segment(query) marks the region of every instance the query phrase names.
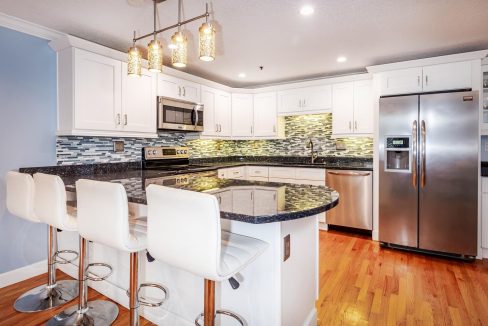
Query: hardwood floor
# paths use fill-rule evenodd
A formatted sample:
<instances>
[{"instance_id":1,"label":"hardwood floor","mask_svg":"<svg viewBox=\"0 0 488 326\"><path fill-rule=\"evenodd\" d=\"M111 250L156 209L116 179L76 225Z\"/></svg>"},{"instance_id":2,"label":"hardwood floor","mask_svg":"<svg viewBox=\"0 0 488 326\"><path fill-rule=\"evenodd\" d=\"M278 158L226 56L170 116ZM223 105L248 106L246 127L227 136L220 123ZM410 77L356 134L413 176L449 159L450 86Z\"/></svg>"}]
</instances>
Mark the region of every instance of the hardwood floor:
<instances>
[{"instance_id":1,"label":"hardwood floor","mask_svg":"<svg viewBox=\"0 0 488 326\"><path fill-rule=\"evenodd\" d=\"M326 325L488 325L488 261L465 262L382 248L377 243L360 236L355 237L337 232L320 232L320 297L317 303L319 324Z\"/></svg>"},{"instance_id":2,"label":"hardwood floor","mask_svg":"<svg viewBox=\"0 0 488 326\"><path fill-rule=\"evenodd\" d=\"M320 297L317 303L319 325L484 325L488 325L488 260L470 263L381 248L379 244L361 236L332 232L320 232ZM40 275L31 279L0 289L0 325L42 325L52 316L66 308L66 306L45 312L28 314L15 312L12 304L18 296L28 290L45 282L46 275ZM114 325L128 325L128 310L119 305L120 313ZM107 299L90 288L89 299ZM69 277L58 271L58 279L65 279ZM141 319L141 325L152 325L147 320Z\"/></svg>"}]
</instances>

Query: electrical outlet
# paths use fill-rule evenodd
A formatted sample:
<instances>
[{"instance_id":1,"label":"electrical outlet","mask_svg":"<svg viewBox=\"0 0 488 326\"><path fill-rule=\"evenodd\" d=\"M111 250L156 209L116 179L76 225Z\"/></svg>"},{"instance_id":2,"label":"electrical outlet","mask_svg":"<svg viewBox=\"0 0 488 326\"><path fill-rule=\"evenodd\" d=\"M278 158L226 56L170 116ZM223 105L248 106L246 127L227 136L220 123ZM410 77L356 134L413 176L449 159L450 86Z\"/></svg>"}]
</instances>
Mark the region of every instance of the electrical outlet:
<instances>
[{"instance_id":1,"label":"electrical outlet","mask_svg":"<svg viewBox=\"0 0 488 326\"><path fill-rule=\"evenodd\" d=\"M114 148L114 152L119 153L124 152L124 141L122 140L118 140L120 141L114 141L113 144Z\"/></svg>"},{"instance_id":2,"label":"electrical outlet","mask_svg":"<svg viewBox=\"0 0 488 326\"><path fill-rule=\"evenodd\" d=\"M336 140L336 150L347 150L347 149L346 145L344 141Z\"/></svg>"}]
</instances>

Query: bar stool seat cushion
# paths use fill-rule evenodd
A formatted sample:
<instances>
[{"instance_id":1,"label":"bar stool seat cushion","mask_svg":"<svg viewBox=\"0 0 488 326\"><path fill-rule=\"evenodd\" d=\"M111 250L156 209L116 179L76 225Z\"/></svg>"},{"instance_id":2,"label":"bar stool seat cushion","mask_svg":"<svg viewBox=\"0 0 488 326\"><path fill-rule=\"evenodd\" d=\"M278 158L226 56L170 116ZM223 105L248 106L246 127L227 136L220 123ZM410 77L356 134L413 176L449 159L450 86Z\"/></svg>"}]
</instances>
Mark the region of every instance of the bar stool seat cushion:
<instances>
[{"instance_id":1,"label":"bar stool seat cushion","mask_svg":"<svg viewBox=\"0 0 488 326\"><path fill-rule=\"evenodd\" d=\"M228 279L246 267L264 252L268 245L266 242L253 238L229 232L222 231L221 238L221 248L220 271L222 279Z\"/></svg>"}]
</instances>

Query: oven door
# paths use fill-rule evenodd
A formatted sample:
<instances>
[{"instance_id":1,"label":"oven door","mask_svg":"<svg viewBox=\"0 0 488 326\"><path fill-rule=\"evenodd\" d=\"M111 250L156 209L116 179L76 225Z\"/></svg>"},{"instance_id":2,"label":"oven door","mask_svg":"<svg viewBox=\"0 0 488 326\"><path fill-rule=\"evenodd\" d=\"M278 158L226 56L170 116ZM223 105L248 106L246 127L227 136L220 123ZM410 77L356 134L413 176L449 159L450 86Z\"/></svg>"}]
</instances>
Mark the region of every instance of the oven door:
<instances>
[{"instance_id":1,"label":"oven door","mask_svg":"<svg viewBox=\"0 0 488 326\"><path fill-rule=\"evenodd\" d=\"M203 109L203 105L191 102L183 101L162 97L158 97L158 130L165 130L188 131L203 131L203 117L204 113Z\"/></svg>"}]
</instances>

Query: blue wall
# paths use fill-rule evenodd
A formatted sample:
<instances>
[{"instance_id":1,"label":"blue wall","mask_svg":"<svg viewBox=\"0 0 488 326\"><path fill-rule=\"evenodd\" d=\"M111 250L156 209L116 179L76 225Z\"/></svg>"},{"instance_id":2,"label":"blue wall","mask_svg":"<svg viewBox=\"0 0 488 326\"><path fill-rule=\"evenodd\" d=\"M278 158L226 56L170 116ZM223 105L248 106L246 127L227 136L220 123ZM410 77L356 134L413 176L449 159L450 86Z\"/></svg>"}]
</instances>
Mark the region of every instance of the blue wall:
<instances>
[{"instance_id":1,"label":"blue wall","mask_svg":"<svg viewBox=\"0 0 488 326\"><path fill-rule=\"evenodd\" d=\"M56 109L56 54L48 45L48 41L8 29L0 27L0 192L0 274L15 269L46 259L47 245L47 227L42 224L31 223L11 215L6 209L5 196L6 198L5 175L7 171L29 166L56 165L55 147Z\"/></svg>"}]
</instances>

